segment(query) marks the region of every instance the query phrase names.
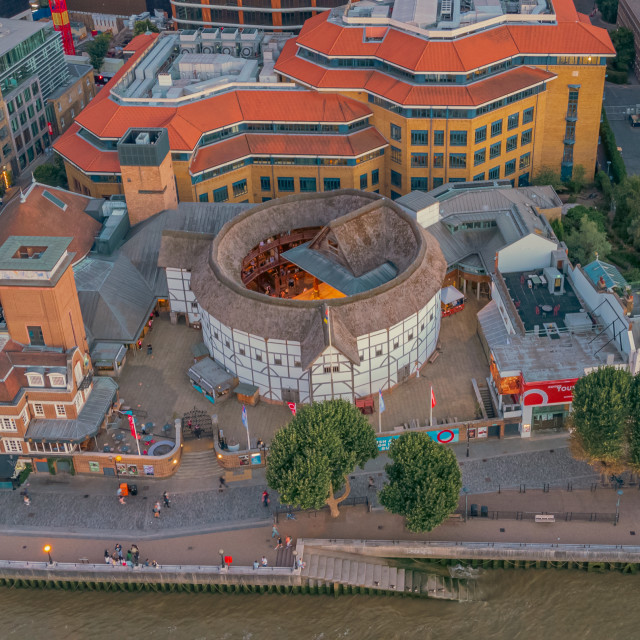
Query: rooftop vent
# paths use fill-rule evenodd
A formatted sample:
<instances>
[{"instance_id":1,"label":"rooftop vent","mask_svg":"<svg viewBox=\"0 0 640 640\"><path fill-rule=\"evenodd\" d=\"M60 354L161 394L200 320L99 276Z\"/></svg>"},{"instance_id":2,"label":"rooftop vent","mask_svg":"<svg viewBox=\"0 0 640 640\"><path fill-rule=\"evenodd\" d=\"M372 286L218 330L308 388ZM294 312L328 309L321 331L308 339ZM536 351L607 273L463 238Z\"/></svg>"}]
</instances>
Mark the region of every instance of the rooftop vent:
<instances>
[{"instance_id":1,"label":"rooftop vent","mask_svg":"<svg viewBox=\"0 0 640 640\"><path fill-rule=\"evenodd\" d=\"M149 145L150 143L150 136L149 132L141 132L136 136L135 140L135 144L140 145Z\"/></svg>"},{"instance_id":2,"label":"rooftop vent","mask_svg":"<svg viewBox=\"0 0 640 640\"><path fill-rule=\"evenodd\" d=\"M54 195L45 189L42 194L44 198L45 198L52 203L62 210L65 211L68 205Z\"/></svg>"}]
</instances>

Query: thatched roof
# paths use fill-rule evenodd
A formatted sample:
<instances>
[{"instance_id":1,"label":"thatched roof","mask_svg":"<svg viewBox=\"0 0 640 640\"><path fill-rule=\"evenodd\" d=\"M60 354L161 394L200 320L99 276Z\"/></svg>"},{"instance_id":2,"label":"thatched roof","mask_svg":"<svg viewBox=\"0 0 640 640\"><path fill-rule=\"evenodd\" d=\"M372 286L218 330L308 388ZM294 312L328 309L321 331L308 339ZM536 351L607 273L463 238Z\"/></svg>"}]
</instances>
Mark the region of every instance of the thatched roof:
<instances>
[{"instance_id":1,"label":"thatched roof","mask_svg":"<svg viewBox=\"0 0 640 640\"><path fill-rule=\"evenodd\" d=\"M356 337L392 326L424 307L440 288L447 267L437 242L408 215L390 201L375 194L353 190L343 190L327 193L296 195L261 204L239 215L224 226L207 249L194 256L196 243L172 234L164 235L160 259L165 266L192 268L191 286L200 305L223 324L248 333L274 339L296 341L302 344L302 366L307 368L329 344L328 333L323 322L323 304L331 308L332 343L354 363L359 363ZM330 300L294 300L273 298L245 288L241 280L242 260L260 241L291 229L329 225L338 242L341 255L354 273L361 273L382 261L392 261L398 268L398 276L382 285L356 295Z\"/></svg>"}]
</instances>

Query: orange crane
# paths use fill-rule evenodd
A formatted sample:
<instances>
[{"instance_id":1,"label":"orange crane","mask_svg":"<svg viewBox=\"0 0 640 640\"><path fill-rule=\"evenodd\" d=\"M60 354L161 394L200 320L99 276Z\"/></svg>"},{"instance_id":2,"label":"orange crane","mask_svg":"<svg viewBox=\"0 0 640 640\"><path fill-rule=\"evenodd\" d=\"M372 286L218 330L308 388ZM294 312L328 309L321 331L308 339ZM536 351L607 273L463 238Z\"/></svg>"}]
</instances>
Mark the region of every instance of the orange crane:
<instances>
[{"instance_id":1,"label":"orange crane","mask_svg":"<svg viewBox=\"0 0 640 640\"><path fill-rule=\"evenodd\" d=\"M75 48L68 15L66 0L49 0L50 7L55 30L61 32L63 48L66 55L75 55Z\"/></svg>"}]
</instances>

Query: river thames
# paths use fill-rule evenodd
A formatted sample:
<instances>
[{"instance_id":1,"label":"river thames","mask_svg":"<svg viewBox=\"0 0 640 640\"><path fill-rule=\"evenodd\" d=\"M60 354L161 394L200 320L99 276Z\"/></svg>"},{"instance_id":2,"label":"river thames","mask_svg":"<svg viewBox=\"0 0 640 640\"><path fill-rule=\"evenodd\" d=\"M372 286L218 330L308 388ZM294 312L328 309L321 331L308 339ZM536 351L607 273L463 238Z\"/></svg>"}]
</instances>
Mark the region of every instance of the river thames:
<instances>
[{"instance_id":1,"label":"river thames","mask_svg":"<svg viewBox=\"0 0 640 640\"><path fill-rule=\"evenodd\" d=\"M134 637L139 639L222 640L246 639L265 640L395 639L420 640L459 638L509 640L541 638L545 640L626 640L640 637L640 609L637 605L640 577L615 573L595 574L574 571L548 570L487 571L477 579L479 600L471 603L379 596L278 595L184 594L49 591L0 588L0 635L1 639L54 640L116 639Z\"/></svg>"}]
</instances>

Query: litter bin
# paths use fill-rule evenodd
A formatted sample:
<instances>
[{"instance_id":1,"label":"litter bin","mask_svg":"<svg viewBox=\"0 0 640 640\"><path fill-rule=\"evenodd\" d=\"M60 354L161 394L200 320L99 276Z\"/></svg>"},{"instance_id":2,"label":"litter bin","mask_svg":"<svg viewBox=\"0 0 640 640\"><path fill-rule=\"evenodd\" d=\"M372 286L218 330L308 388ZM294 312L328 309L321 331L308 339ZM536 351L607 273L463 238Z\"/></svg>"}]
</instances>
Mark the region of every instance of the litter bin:
<instances>
[{"instance_id":1,"label":"litter bin","mask_svg":"<svg viewBox=\"0 0 640 640\"><path fill-rule=\"evenodd\" d=\"M129 492L128 486L127 483L121 483L119 487L121 496L128 496Z\"/></svg>"},{"instance_id":2,"label":"litter bin","mask_svg":"<svg viewBox=\"0 0 640 640\"><path fill-rule=\"evenodd\" d=\"M136 496L138 492L137 485L135 484L129 484L128 487L128 491L130 495L135 496Z\"/></svg>"},{"instance_id":3,"label":"litter bin","mask_svg":"<svg viewBox=\"0 0 640 640\"><path fill-rule=\"evenodd\" d=\"M478 505L476 504L471 504L470 509L470 517L478 517Z\"/></svg>"}]
</instances>

